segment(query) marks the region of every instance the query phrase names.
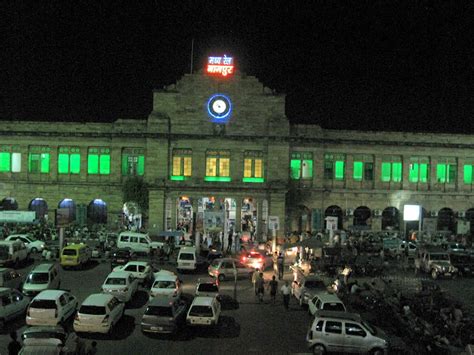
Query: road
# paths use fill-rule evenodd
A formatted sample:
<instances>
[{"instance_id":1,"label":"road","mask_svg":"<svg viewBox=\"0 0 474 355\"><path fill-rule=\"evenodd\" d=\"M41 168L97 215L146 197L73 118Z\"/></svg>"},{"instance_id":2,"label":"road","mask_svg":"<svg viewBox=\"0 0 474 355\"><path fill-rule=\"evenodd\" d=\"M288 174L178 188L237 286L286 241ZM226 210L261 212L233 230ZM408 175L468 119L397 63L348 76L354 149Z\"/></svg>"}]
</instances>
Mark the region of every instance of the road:
<instances>
[{"instance_id":1,"label":"road","mask_svg":"<svg viewBox=\"0 0 474 355\"><path fill-rule=\"evenodd\" d=\"M280 297L275 305L271 304L268 293L262 305L256 302L250 280L239 280L237 284L237 295L238 303L233 302L234 281L222 282L221 291L224 295L222 318L222 325L216 330L186 328L176 336L148 336L141 333L140 321L148 300L147 290L142 289L138 292L134 301L126 310L124 316L111 337L100 335L88 335L83 337L88 345L93 339L98 342L99 354L149 354L158 353L195 354L204 353L208 354L275 353L287 354L308 352L305 343L305 335L309 325L310 319L306 311L299 307L294 300L289 311L285 311ZM61 287L70 291L82 302L90 293L100 292L100 286L110 271L110 264L106 262L95 263L85 270L61 270ZM12 330L17 330L19 334L25 329L24 319L18 319L7 326L0 338L0 354L4 354L9 340L8 333ZM191 298L198 277L208 277L204 271L196 274L182 274L183 292ZM175 271L173 265L162 265L164 269ZM265 278L270 279L272 271L266 270ZM32 264L20 271L25 274L33 265ZM289 281L293 276L288 272L285 276Z\"/></svg>"}]
</instances>

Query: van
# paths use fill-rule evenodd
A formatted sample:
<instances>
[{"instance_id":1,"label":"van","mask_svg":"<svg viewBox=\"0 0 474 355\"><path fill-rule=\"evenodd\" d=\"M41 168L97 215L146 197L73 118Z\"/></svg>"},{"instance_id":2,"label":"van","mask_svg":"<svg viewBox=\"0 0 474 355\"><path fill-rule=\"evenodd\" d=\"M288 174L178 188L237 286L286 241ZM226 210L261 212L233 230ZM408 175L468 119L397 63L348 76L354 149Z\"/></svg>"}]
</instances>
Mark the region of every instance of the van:
<instances>
[{"instance_id":1,"label":"van","mask_svg":"<svg viewBox=\"0 0 474 355\"><path fill-rule=\"evenodd\" d=\"M178 272L186 270L196 270L197 268L198 255L195 247L182 247L179 251L177 259L177 268Z\"/></svg>"},{"instance_id":2,"label":"van","mask_svg":"<svg viewBox=\"0 0 474 355\"><path fill-rule=\"evenodd\" d=\"M336 294L325 292L321 292L316 294L313 298L308 301L308 312L313 315L319 310L336 311L345 312L346 308L343 302L339 298Z\"/></svg>"},{"instance_id":3,"label":"van","mask_svg":"<svg viewBox=\"0 0 474 355\"><path fill-rule=\"evenodd\" d=\"M306 339L309 348L315 353L325 353L329 352L346 353L363 353L378 354L387 353L388 347L389 346L386 335L379 329L362 320L359 314L342 312L328 311L317 311L313 322L307 334Z\"/></svg>"},{"instance_id":4,"label":"van","mask_svg":"<svg viewBox=\"0 0 474 355\"><path fill-rule=\"evenodd\" d=\"M74 267L82 267L90 261L92 254L91 249L85 244L72 244L68 245L62 249L60 257L60 263L63 268Z\"/></svg>"},{"instance_id":5,"label":"van","mask_svg":"<svg viewBox=\"0 0 474 355\"><path fill-rule=\"evenodd\" d=\"M57 289L60 287L60 283L59 268L57 264L50 263L38 264L34 269L28 273L28 274L23 285L22 291L24 295L31 297L35 296L42 291L49 289Z\"/></svg>"},{"instance_id":6,"label":"van","mask_svg":"<svg viewBox=\"0 0 474 355\"><path fill-rule=\"evenodd\" d=\"M199 296L194 298L194 299L187 314L186 321L187 324L193 326L209 326L218 325L221 311L221 306L219 302L216 297L211 297Z\"/></svg>"},{"instance_id":7,"label":"van","mask_svg":"<svg viewBox=\"0 0 474 355\"><path fill-rule=\"evenodd\" d=\"M151 246L151 241L148 235L149 234L133 232L126 231L121 233L118 237L117 242L117 248L128 248L132 250L136 253L142 253L149 254Z\"/></svg>"},{"instance_id":8,"label":"van","mask_svg":"<svg viewBox=\"0 0 474 355\"><path fill-rule=\"evenodd\" d=\"M18 240L13 241L0 241L0 265L13 264L18 267L20 263L26 261L29 255L26 247L24 243Z\"/></svg>"}]
</instances>

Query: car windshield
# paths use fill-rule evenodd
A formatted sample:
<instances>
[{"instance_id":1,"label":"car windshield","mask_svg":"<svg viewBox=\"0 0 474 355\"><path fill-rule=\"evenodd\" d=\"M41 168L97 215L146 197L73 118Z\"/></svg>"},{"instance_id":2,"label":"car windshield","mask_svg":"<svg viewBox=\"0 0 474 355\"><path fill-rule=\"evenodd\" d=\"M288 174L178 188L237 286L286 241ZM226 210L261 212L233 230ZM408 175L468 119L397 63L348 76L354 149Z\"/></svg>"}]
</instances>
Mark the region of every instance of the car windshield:
<instances>
[{"instance_id":1,"label":"car windshield","mask_svg":"<svg viewBox=\"0 0 474 355\"><path fill-rule=\"evenodd\" d=\"M108 277L105 283L107 285L126 285L126 279L124 278L110 277L109 279Z\"/></svg>"},{"instance_id":2,"label":"car windshield","mask_svg":"<svg viewBox=\"0 0 474 355\"><path fill-rule=\"evenodd\" d=\"M153 288L162 288L166 289L166 288L170 289L174 289L175 287L176 286L174 281L167 281L159 280L154 283Z\"/></svg>"},{"instance_id":3,"label":"car windshield","mask_svg":"<svg viewBox=\"0 0 474 355\"><path fill-rule=\"evenodd\" d=\"M160 316L167 317L171 317L173 316L171 307L155 306L148 306L145 312L146 315Z\"/></svg>"},{"instance_id":4,"label":"car windshield","mask_svg":"<svg viewBox=\"0 0 474 355\"><path fill-rule=\"evenodd\" d=\"M377 336L377 332L375 328L373 327L368 323L364 321L361 322L361 323L371 334L375 336L376 334Z\"/></svg>"},{"instance_id":5,"label":"car windshield","mask_svg":"<svg viewBox=\"0 0 474 355\"><path fill-rule=\"evenodd\" d=\"M167 241L167 237L165 236L156 235L152 235L151 237L150 235L150 239L154 242L165 243Z\"/></svg>"},{"instance_id":6,"label":"car windshield","mask_svg":"<svg viewBox=\"0 0 474 355\"><path fill-rule=\"evenodd\" d=\"M33 300L31 304L30 305L31 308L48 309L56 309L56 302L53 300L46 300L36 299L38 300Z\"/></svg>"},{"instance_id":7,"label":"car windshield","mask_svg":"<svg viewBox=\"0 0 474 355\"><path fill-rule=\"evenodd\" d=\"M440 253L441 254L431 254L431 260L449 260L449 258L448 254L444 254Z\"/></svg>"},{"instance_id":8,"label":"car windshield","mask_svg":"<svg viewBox=\"0 0 474 355\"><path fill-rule=\"evenodd\" d=\"M23 340L28 339L49 339L53 338L58 339L64 344L64 343L66 339L66 334L64 333L46 330L38 330L36 331L27 331L22 334L22 338Z\"/></svg>"},{"instance_id":9,"label":"car windshield","mask_svg":"<svg viewBox=\"0 0 474 355\"><path fill-rule=\"evenodd\" d=\"M190 253L182 253L179 255L179 259L182 260L194 260L194 254Z\"/></svg>"},{"instance_id":10,"label":"car windshield","mask_svg":"<svg viewBox=\"0 0 474 355\"><path fill-rule=\"evenodd\" d=\"M450 248L453 249L460 249L464 250L466 249L465 246L464 246L461 244L454 244L450 245Z\"/></svg>"},{"instance_id":11,"label":"car windshield","mask_svg":"<svg viewBox=\"0 0 474 355\"><path fill-rule=\"evenodd\" d=\"M202 306L194 305L189 312L190 317L191 316L200 317L212 317L213 315L212 310L210 306Z\"/></svg>"},{"instance_id":12,"label":"car windshield","mask_svg":"<svg viewBox=\"0 0 474 355\"><path fill-rule=\"evenodd\" d=\"M74 256L77 255L77 251L74 249L64 249L62 253L64 255L70 256Z\"/></svg>"},{"instance_id":13,"label":"car windshield","mask_svg":"<svg viewBox=\"0 0 474 355\"><path fill-rule=\"evenodd\" d=\"M323 281L319 280L309 280L305 282L305 287L307 288L314 289L321 288L325 288Z\"/></svg>"},{"instance_id":14,"label":"car windshield","mask_svg":"<svg viewBox=\"0 0 474 355\"><path fill-rule=\"evenodd\" d=\"M124 258L129 257L130 253L130 251L126 250L120 250L114 253L115 258L116 257L120 257Z\"/></svg>"},{"instance_id":15,"label":"car windshield","mask_svg":"<svg viewBox=\"0 0 474 355\"><path fill-rule=\"evenodd\" d=\"M198 290L200 292L213 292L217 293L219 291L218 286L214 283L201 283L200 285L199 283Z\"/></svg>"},{"instance_id":16,"label":"car windshield","mask_svg":"<svg viewBox=\"0 0 474 355\"><path fill-rule=\"evenodd\" d=\"M83 314L98 315L105 315L106 313L106 308L103 306L86 305L82 305L79 310L79 313Z\"/></svg>"},{"instance_id":17,"label":"car windshield","mask_svg":"<svg viewBox=\"0 0 474 355\"><path fill-rule=\"evenodd\" d=\"M344 312L345 310L343 304L339 303L325 303L323 307L324 310L333 311L340 311Z\"/></svg>"},{"instance_id":18,"label":"car windshield","mask_svg":"<svg viewBox=\"0 0 474 355\"><path fill-rule=\"evenodd\" d=\"M32 284L43 284L48 283L48 279L49 279L48 273L44 272L35 272L30 274L29 274L27 279L26 282Z\"/></svg>"}]
</instances>

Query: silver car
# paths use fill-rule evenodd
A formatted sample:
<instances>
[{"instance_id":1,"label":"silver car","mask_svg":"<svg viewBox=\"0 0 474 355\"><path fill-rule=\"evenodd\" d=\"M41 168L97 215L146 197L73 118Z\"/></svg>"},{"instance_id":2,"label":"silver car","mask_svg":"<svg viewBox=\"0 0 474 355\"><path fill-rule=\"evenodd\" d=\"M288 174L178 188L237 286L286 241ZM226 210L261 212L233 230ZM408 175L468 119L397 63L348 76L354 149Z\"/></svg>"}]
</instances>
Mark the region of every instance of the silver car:
<instances>
[{"instance_id":1,"label":"silver car","mask_svg":"<svg viewBox=\"0 0 474 355\"><path fill-rule=\"evenodd\" d=\"M154 298L153 298L146 309L141 321L141 326L142 332L161 333L175 333L179 327L185 323L187 310L187 306L186 302L176 297L159 296Z\"/></svg>"},{"instance_id":2,"label":"silver car","mask_svg":"<svg viewBox=\"0 0 474 355\"><path fill-rule=\"evenodd\" d=\"M216 259L212 261L208 268L208 274L212 277L216 278L220 281L234 279L236 272L237 278L251 278L254 271L253 267L249 267L237 260L230 258L222 258L220 259Z\"/></svg>"}]
</instances>

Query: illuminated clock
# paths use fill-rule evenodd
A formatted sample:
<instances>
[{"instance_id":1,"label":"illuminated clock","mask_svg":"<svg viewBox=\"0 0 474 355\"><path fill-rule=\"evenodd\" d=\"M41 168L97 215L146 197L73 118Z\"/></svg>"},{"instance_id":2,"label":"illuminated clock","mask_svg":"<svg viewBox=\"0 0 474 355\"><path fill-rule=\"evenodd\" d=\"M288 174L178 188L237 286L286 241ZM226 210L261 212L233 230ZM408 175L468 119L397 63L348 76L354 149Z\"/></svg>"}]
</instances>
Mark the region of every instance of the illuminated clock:
<instances>
[{"instance_id":1,"label":"illuminated clock","mask_svg":"<svg viewBox=\"0 0 474 355\"><path fill-rule=\"evenodd\" d=\"M232 110L232 105L231 101L229 97L223 94L215 94L208 99L207 106L207 110L212 122L221 123L226 123L230 118Z\"/></svg>"}]
</instances>

